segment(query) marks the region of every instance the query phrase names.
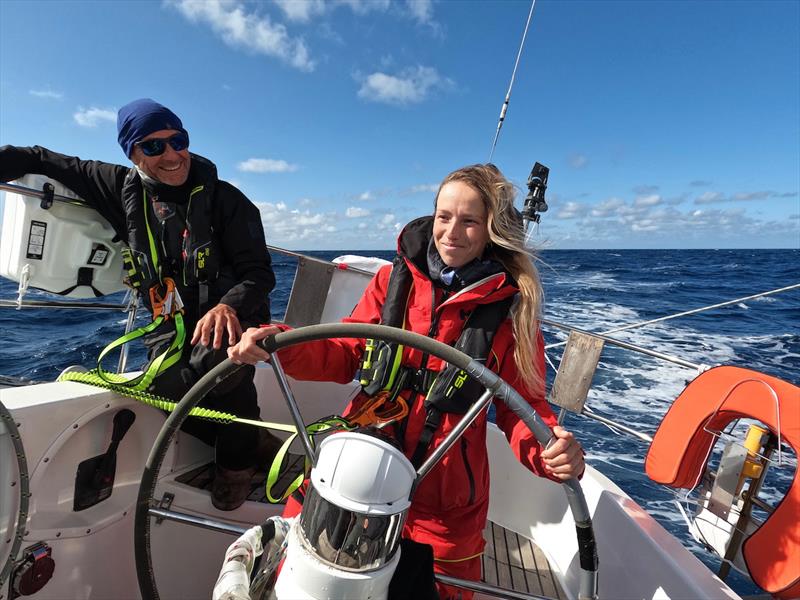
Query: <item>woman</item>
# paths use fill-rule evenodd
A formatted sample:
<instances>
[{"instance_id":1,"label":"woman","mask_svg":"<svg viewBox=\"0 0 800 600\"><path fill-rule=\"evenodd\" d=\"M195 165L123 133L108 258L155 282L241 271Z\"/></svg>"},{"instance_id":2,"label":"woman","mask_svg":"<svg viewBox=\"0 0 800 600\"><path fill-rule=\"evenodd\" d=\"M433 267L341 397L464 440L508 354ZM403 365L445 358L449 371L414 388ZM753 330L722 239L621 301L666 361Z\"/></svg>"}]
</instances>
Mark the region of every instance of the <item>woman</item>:
<instances>
[{"instance_id":1,"label":"woman","mask_svg":"<svg viewBox=\"0 0 800 600\"><path fill-rule=\"evenodd\" d=\"M496 423L503 430L519 460L538 475L559 481L583 475L583 452L571 433L556 425L556 419L544 398L544 348L538 325L542 294L537 272L524 246L522 220L513 205L514 187L493 164L468 166L446 176L437 194L434 215L410 222L400 234L394 267L384 266L374 277L351 316L343 321L393 324L447 343L473 348L473 357L483 352L487 366L516 388L553 430L556 441L544 451L523 423L502 403L496 403ZM480 580L484 528L488 509L489 477L486 443L486 415L485 411L419 486L415 494L403 536L434 547L435 571L462 578ZM403 378L401 395L409 404L409 416L393 426L393 434L416 467L437 446L462 416L444 410L431 419L431 407L422 402L436 374L445 367L440 360L407 348L403 350L402 366L415 377ZM281 361L287 373L298 379L352 381L362 359L364 340L334 339L281 349ZM229 356L236 363L256 363L269 357L256 343L280 328L249 329L237 345L229 349ZM456 598L459 591L439 585L441 598ZM352 413L361 403L358 397L344 415ZM471 315L483 314L477 327ZM469 340L466 331L479 332ZM462 599L472 596L461 591Z\"/></svg>"}]
</instances>

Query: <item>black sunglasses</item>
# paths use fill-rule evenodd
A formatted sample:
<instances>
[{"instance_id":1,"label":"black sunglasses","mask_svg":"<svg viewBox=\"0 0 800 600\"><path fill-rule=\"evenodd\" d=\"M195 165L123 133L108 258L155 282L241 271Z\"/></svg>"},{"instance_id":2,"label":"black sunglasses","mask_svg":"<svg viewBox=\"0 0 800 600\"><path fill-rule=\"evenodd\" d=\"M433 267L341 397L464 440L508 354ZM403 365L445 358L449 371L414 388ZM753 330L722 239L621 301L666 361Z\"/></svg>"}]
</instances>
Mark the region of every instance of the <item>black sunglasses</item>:
<instances>
[{"instance_id":1,"label":"black sunglasses","mask_svg":"<svg viewBox=\"0 0 800 600\"><path fill-rule=\"evenodd\" d=\"M165 151L168 143L174 151L179 152L189 147L189 138L187 133L179 132L167 138L154 138L136 143L144 155L148 157L161 156Z\"/></svg>"}]
</instances>

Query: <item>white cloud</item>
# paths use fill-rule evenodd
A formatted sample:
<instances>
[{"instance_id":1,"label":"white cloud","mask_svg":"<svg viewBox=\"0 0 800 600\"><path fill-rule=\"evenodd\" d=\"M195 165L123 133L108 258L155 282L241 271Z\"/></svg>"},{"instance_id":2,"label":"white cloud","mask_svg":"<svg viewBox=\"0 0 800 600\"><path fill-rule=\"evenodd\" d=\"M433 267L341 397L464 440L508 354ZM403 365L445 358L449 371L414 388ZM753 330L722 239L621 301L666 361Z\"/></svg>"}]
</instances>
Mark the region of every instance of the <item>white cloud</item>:
<instances>
[{"instance_id":1,"label":"white cloud","mask_svg":"<svg viewBox=\"0 0 800 600\"><path fill-rule=\"evenodd\" d=\"M439 188L439 184L419 184L411 187L409 193L413 194L418 193L436 193Z\"/></svg>"},{"instance_id":2,"label":"white cloud","mask_svg":"<svg viewBox=\"0 0 800 600\"><path fill-rule=\"evenodd\" d=\"M358 93L359 97L372 102L380 102L393 105L403 105L419 103L426 99L429 93L435 89L448 89L454 84L450 79L442 77L434 67L420 66L405 69L397 75L391 75L379 72L372 73L364 79Z\"/></svg>"},{"instance_id":3,"label":"white cloud","mask_svg":"<svg viewBox=\"0 0 800 600\"><path fill-rule=\"evenodd\" d=\"M625 202L618 198L611 198L601 202L591 210L591 217L601 218L615 215L621 208L625 207Z\"/></svg>"},{"instance_id":4,"label":"white cloud","mask_svg":"<svg viewBox=\"0 0 800 600\"><path fill-rule=\"evenodd\" d=\"M238 164L237 169L242 172L261 173L272 173L293 172L299 169L297 165L289 163L285 160L281 160L258 158L251 158Z\"/></svg>"},{"instance_id":5,"label":"white cloud","mask_svg":"<svg viewBox=\"0 0 800 600\"><path fill-rule=\"evenodd\" d=\"M357 15L362 16L370 12L386 11L390 5L389 0L331 0L327 1L321 0L272 0L282 10L287 19L294 22L307 23L314 17L321 16L340 6L347 6Z\"/></svg>"},{"instance_id":6,"label":"white cloud","mask_svg":"<svg viewBox=\"0 0 800 600\"><path fill-rule=\"evenodd\" d=\"M585 155L581 154L572 154L568 160L569 164L572 168L579 169L585 167L588 163L588 159Z\"/></svg>"},{"instance_id":7,"label":"white cloud","mask_svg":"<svg viewBox=\"0 0 800 600\"><path fill-rule=\"evenodd\" d=\"M571 201L564 204L560 211L556 214L556 218L561 219L574 219L583 216L586 212L586 205Z\"/></svg>"},{"instance_id":8,"label":"white cloud","mask_svg":"<svg viewBox=\"0 0 800 600\"><path fill-rule=\"evenodd\" d=\"M371 212L359 207L350 207L344 214L331 212L327 213L317 212L304 208L292 208L284 202L256 202L269 243L282 247L299 249L374 248L388 249L393 247L395 234L399 231L400 225L392 214L382 215L374 219L357 220L356 217L366 216Z\"/></svg>"},{"instance_id":9,"label":"white cloud","mask_svg":"<svg viewBox=\"0 0 800 600\"><path fill-rule=\"evenodd\" d=\"M642 219L631 224L631 229L636 232L645 231L657 231L659 227L658 223L652 219Z\"/></svg>"},{"instance_id":10,"label":"white cloud","mask_svg":"<svg viewBox=\"0 0 800 600\"><path fill-rule=\"evenodd\" d=\"M772 196L777 195L773 192L769 191L758 191L756 192L742 193L738 193L733 195L732 199L738 201L744 201L759 200L768 198Z\"/></svg>"},{"instance_id":11,"label":"white cloud","mask_svg":"<svg viewBox=\"0 0 800 600\"><path fill-rule=\"evenodd\" d=\"M791 192L781 193L771 190L759 190L761 191L743 192L738 192L728 197L719 192L705 192L696 198L694 204L703 204L729 202L747 202L761 200L765 200L771 198L790 198L798 196L797 192Z\"/></svg>"},{"instance_id":12,"label":"white cloud","mask_svg":"<svg viewBox=\"0 0 800 600\"><path fill-rule=\"evenodd\" d=\"M358 207L348 207L345 213L346 217L351 218L358 218L368 216L370 213L370 211L366 209Z\"/></svg>"},{"instance_id":13,"label":"white cloud","mask_svg":"<svg viewBox=\"0 0 800 600\"><path fill-rule=\"evenodd\" d=\"M662 202L660 195L656 194L652 194L650 195L637 197L634 202L634 206L639 207L646 207L655 206L661 204Z\"/></svg>"},{"instance_id":14,"label":"white cloud","mask_svg":"<svg viewBox=\"0 0 800 600\"><path fill-rule=\"evenodd\" d=\"M349 7L357 15L362 16L371 12L381 12L387 10L390 5L390 0L338 0L333 4L340 4Z\"/></svg>"},{"instance_id":15,"label":"white cloud","mask_svg":"<svg viewBox=\"0 0 800 600\"><path fill-rule=\"evenodd\" d=\"M321 0L274 0L275 4L283 11L287 19L291 21L300 22L304 23L309 21L312 16L321 15L326 11L326 4Z\"/></svg>"},{"instance_id":16,"label":"white cloud","mask_svg":"<svg viewBox=\"0 0 800 600\"><path fill-rule=\"evenodd\" d=\"M255 5L242 3L237 0L165 0L165 4L174 8L191 22L207 24L229 46L277 58L297 69L308 72L313 71L315 64L303 39L290 37L284 25L272 22L269 17L247 9Z\"/></svg>"},{"instance_id":17,"label":"white cloud","mask_svg":"<svg viewBox=\"0 0 800 600\"><path fill-rule=\"evenodd\" d=\"M694 204L704 204L717 202L721 202L725 200L724 196L719 192L706 191L695 199Z\"/></svg>"},{"instance_id":18,"label":"white cloud","mask_svg":"<svg viewBox=\"0 0 800 600\"><path fill-rule=\"evenodd\" d=\"M368 190L359 195L357 199L361 201L370 201L375 199L375 196Z\"/></svg>"},{"instance_id":19,"label":"white cloud","mask_svg":"<svg viewBox=\"0 0 800 600\"><path fill-rule=\"evenodd\" d=\"M77 112L73 113L73 118L79 126L93 128L104 122L116 122L117 117L117 113L116 109L104 109L93 107L86 109L79 106Z\"/></svg>"},{"instance_id":20,"label":"white cloud","mask_svg":"<svg viewBox=\"0 0 800 600\"><path fill-rule=\"evenodd\" d=\"M29 94L33 96L41 98L54 99L63 99L63 93L54 91L49 89L44 90L29 90Z\"/></svg>"},{"instance_id":21,"label":"white cloud","mask_svg":"<svg viewBox=\"0 0 800 600\"><path fill-rule=\"evenodd\" d=\"M428 24L432 22L433 12L432 0L406 0L406 3L413 18L421 24Z\"/></svg>"},{"instance_id":22,"label":"white cloud","mask_svg":"<svg viewBox=\"0 0 800 600\"><path fill-rule=\"evenodd\" d=\"M268 239L272 243L279 243L283 244L322 239L325 235L336 231L335 220L332 216L319 213L314 213L308 210L290 209L285 202L269 203L261 202L256 204L259 209Z\"/></svg>"}]
</instances>

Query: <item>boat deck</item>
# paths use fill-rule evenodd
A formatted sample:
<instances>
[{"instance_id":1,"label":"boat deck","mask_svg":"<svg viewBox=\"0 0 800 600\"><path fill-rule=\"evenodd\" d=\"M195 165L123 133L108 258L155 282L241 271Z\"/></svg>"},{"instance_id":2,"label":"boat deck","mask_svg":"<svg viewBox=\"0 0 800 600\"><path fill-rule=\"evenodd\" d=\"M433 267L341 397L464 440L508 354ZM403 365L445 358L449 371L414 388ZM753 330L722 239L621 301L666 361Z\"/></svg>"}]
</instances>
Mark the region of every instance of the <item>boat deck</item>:
<instances>
[{"instance_id":1,"label":"boat deck","mask_svg":"<svg viewBox=\"0 0 800 600\"><path fill-rule=\"evenodd\" d=\"M566 595L559 585L543 552L529 539L492 522L488 521L483 533L487 542L482 559L483 567L483 579L485 583L520 592L551 598L565 599Z\"/></svg>"},{"instance_id":2,"label":"boat deck","mask_svg":"<svg viewBox=\"0 0 800 600\"><path fill-rule=\"evenodd\" d=\"M489 520L483 533L487 543L482 557L483 581L488 584L517 592L562 600L568 597L561 588L543 552L530 540ZM180 475L176 481L192 487L209 490L213 476L213 462ZM302 465L302 456L297 455L290 459L291 464L275 485L274 493L281 493L294 478ZM265 489L266 473L257 473L252 480L252 490L247 500L268 504Z\"/></svg>"}]
</instances>

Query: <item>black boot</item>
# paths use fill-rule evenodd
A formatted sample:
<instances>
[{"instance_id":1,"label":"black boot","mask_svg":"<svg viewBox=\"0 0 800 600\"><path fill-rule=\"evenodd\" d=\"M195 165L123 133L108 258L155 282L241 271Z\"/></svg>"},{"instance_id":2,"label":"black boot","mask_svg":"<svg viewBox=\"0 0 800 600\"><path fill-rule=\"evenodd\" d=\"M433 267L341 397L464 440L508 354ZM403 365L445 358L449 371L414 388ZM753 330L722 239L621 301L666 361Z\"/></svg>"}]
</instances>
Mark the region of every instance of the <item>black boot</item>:
<instances>
[{"instance_id":1,"label":"black boot","mask_svg":"<svg viewBox=\"0 0 800 600\"><path fill-rule=\"evenodd\" d=\"M215 476L212 484L211 493L213 506L222 511L232 511L242 505L252 490L252 479L256 469L252 467L241 470L234 470L226 469L217 465L215 469Z\"/></svg>"}]
</instances>

